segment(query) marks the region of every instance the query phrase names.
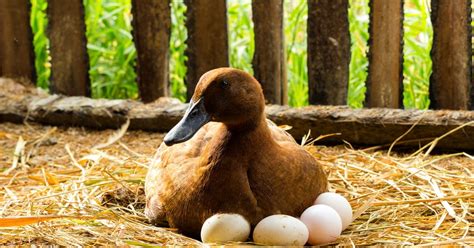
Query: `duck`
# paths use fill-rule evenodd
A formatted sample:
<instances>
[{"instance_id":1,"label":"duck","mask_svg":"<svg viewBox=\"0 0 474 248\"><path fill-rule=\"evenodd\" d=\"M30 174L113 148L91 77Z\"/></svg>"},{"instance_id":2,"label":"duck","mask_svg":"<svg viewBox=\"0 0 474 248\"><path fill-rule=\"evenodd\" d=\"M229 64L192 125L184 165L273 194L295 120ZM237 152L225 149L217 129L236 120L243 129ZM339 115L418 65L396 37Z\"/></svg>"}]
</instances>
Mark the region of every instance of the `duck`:
<instances>
[{"instance_id":1,"label":"duck","mask_svg":"<svg viewBox=\"0 0 474 248\"><path fill-rule=\"evenodd\" d=\"M247 72L232 68L216 68L201 75L183 118L167 133L152 160L145 181L145 191L146 201L145 214L151 223L156 225L165 222L187 236L198 237L203 223L208 218L217 213L234 213L242 215L253 227L262 219L270 215L279 214L298 216L308 207L312 205L319 194L327 191L328 183L325 171L315 158L293 139L291 135L267 119L264 112L265 102L263 91L259 82Z\"/></svg>"}]
</instances>

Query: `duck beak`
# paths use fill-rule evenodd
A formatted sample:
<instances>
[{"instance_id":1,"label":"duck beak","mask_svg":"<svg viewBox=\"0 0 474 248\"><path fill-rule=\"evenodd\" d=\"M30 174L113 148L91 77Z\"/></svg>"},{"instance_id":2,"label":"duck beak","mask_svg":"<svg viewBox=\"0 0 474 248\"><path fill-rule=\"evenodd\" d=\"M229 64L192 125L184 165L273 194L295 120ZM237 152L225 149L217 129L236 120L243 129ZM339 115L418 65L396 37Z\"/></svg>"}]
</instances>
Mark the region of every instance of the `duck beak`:
<instances>
[{"instance_id":1,"label":"duck beak","mask_svg":"<svg viewBox=\"0 0 474 248\"><path fill-rule=\"evenodd\" d=\"M175 144L184 142L192 138L195 133L203 126L210 121L210 115L206 112L204 104L204 99L200 98L197 102L190 101L188 109L186 111L184 116L177 125L172 128L167 134L164 139L164 143L168 146L171 146Z\"/></svg>"}]
</instances>

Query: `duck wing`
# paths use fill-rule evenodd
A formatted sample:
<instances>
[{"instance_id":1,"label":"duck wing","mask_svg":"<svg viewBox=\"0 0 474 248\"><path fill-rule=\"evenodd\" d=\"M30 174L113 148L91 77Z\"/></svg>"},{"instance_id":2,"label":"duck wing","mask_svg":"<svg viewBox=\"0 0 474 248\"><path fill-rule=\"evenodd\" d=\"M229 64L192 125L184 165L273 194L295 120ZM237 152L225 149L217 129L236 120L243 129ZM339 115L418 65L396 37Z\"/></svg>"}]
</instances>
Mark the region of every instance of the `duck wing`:
<instances>
[{"instance_id":1,"label":"duck wing","mask_svg":"<svg viewBox=\"0 0 474 248\"><path fill-rule=\"evenodd\" d=\"M310 206L320 193L327 191L327 178L322 167L311 154L298 144L290 134L270 121L266 120L272 135L278 146L260 151L253 157L252 165L249 167L248 176L251 189L256 199L264 217L273 214L287 214L295 216L299 216L303 210Z\"/></svg>"},{"instance_id":2,"label":"duck wing","mask_svg":"<svg viewBox=\"0 0 474 248\"><path fill-rule=\"evenodd\" d=\"M297 143L293 137L287 132L282 128L276 125L275 123L268 119L266 119L269 129L271 130L272 136L278 143L283 142L288 142Z\"/></svg>"}]
</instances>

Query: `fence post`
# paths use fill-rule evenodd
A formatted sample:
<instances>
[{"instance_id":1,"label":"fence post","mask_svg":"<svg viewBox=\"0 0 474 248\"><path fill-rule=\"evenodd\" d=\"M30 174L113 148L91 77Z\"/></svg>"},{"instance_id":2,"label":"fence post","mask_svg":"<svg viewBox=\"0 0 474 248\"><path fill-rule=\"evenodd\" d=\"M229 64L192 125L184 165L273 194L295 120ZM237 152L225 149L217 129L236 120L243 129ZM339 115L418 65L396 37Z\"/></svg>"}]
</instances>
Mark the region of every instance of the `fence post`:
<instances>
[{"instance_id":1,"label":"fence post","mask_svg":"<svg viewBox=\"0 0 474 248\"><path fill-rule=\"evenodd\" d=\"M48 31L51 48L51 56L52 76L50 88L53 93L58 93L66 95L71 95L90 96L89 62L86 45L87 45L85 33L86 29L84 17L84 8L82 0L70 0L66 1L60 0L48 0L48 6L47 10L49 21Z\"/></svg>"},{"instance_id":2,"label":"fence post","mask_svg":"<svg viewBox=\"0 0 474 248\"><path fill-rule=\"evenodd\" d=\"M188 100L192 97L196 85L200 77L209 70L220 67L226 67L229 65L228 58L228 42L227 25L226 0L184 0L187 7L186 18L186 25L188 32L186 55L189 58L186 64L187 68L186 80L187 90L187 98Z\"/></svg>"},{"instance_id":3,"label":"fence post","mask_svg":"<svg viewBox=\"0 0 474 248\"><path fill-rule=\"evenodd\" d=\"M138 57L137 62L137 80L142 102L151 102L162 96L169 96L169 47L171 23L170 0L132 0L133 28L133 35Z\"/></svg>"},{"instance_id":4,"label":"fence post","mask_svg":"<svg viewBox=\"0 0 474 248\"><path fill-rule=\"evenodd\" d=\"M36 82L36 73L34 63L33 37L30 24L30 0L0 0L0 77L24 78L32 82Z\"/></svg>"},{"instance_id":5,"label":"fence post","mask_svg":"<svg viewBox=\"0 0 474 248\"><path fill-rule=\"evenodd\" d=\"M308 62L309 104L336 105L345 105L347 101L347 93L349 77L350 51L350 47L351 43L350 38L348 16L348 11L349 5L348 0L308 0L308 24L307 28L308 38Z\"/></svg>"},{"instance_id":6,"label":"fence post","mask_svg":"<svg viewBox=\"0 0 474 248\"><path fill-rule=\"evenodd\" d=\"M369 73L367 81L367 87L365 103L366 107L402 108L403 104L403 22L403 0L370 0L370 22L369 31L370 35L369 42Z\"/></svg>"},{"instance_id":7,"label":"fence post","mask_svg":"<svg viewBox=\"0 0 474 248\"><path fill-rule=\"evenodd\" d=\"M261 83L265 97L267 103L276 104L287 104L287 90L286 67L283 28L283 0L270 0L268 1L252 0L252 17L254 25L255 43L255 51L252 63L254 71L255 78Z\"/></svg>"},{"instance_id":8,"label":"fence post","mask_svg":"<svg viewBox=\"0 0 474 248\"><path fill-rule=\"evenodd\" d=\"M431 54L433 65L433 71L430 80L430 92L431 108L438 109L452 109L459 110L474 109L474 84L471 77L472 70L471 65L472 61L471 34L471 0L432 0L432 19L434 35Z\"/></svg>"}]
</instances>

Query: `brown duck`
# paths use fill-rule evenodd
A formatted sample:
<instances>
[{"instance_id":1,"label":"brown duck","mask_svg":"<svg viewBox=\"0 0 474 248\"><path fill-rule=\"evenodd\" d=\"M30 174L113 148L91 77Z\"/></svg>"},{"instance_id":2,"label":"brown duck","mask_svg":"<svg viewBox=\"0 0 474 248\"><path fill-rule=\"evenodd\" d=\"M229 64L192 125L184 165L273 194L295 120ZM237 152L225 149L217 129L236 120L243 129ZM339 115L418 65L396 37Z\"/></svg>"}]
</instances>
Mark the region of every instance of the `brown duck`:
<instances>
[{"instance_id":1,"label":"brown duck","mask_svg":"<svg viewBox=\"0 0 474 248\"><path fill-rule=\"evenodd\" d=\"M185 234L198 238L203 222L215 213L237 213L242 215L254 226L264 217L275 214L284 214L298 216L311 205L319 194L327 191L327 178L322 168L312 156L296 143L290 135L272 123L266 120L264 112L265 104L261 86L252 76L243 71L230 68L218 68L205 73L200 79L183 119L165 136L164 143L160 146L150 167L145 181L146 205L145 215L156 225L166 219L171 227L175 227Z\"/></svg>"}]
</instances>

